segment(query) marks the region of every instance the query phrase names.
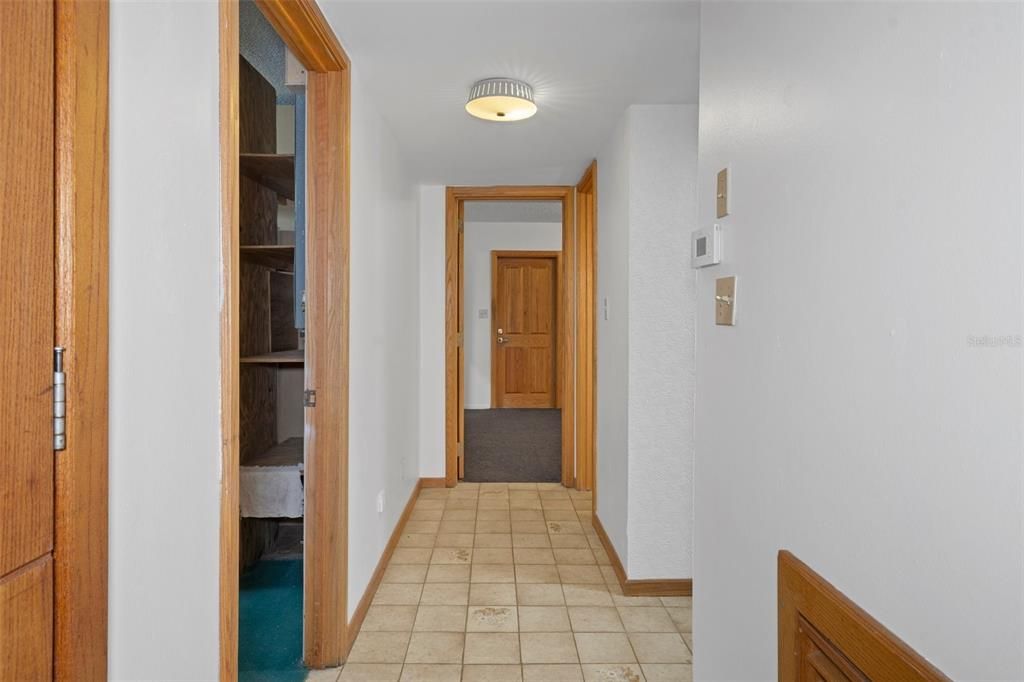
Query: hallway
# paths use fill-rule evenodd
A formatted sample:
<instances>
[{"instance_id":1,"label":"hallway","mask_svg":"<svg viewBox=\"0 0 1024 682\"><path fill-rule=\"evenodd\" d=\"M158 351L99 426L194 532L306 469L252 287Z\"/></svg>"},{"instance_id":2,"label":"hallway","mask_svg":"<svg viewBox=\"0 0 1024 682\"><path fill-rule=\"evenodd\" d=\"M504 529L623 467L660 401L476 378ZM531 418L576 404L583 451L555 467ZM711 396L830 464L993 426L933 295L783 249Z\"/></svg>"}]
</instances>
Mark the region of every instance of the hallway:
<instances>
[{"instance_id":1,"label":"hallway","mask_svg":"<svg viewBox=\"0 0 1024 682\"><path fill-rule=\"evenodd\" d=\"M691 598L624 597L599 539L590 523L593 496L550 483L460 483L455 489L431 488L422 490L344 669L311 673L310 680L332 680L495 682L683 681L691 679Z\"/></svg>"}]
</instances>

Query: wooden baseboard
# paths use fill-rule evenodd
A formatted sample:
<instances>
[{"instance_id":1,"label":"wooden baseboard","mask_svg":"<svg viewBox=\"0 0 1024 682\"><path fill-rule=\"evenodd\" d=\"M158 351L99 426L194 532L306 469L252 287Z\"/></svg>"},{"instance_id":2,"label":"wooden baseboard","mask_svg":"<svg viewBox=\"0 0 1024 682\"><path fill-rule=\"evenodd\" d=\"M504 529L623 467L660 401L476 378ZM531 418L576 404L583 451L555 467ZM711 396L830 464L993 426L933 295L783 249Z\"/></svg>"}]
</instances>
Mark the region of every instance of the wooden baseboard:
<instances>
[{"instance_id":1,"label":"wooden baseboard","mask_svg":"<svg viewBox=\"0 0 1024 682\"><path fill-rule=\"evenodd\" d=\"M420 488L442 488L446 486L446 480L443 476L438 478L420 478Z\"/></svg>"},{"instance_id":2,"label":"wooden baseboard","mask_svg":"<svg viewBox=\"0 0 1024 682\"><path fill-rule=\"evenodd\" d=\"M624 595L629 596L692 596L692 579L655 579L633 580L629 579L622 563L595 511L592 517L592 523L603 546L610 559L612 567L618 579Z\"/></svg>"},{"instance_id":3,"label":"wooden baseboard","mask_svg":"<svg viewBox=\"0 0 1024 682\"><path fill-rule=\"evenodd\" d=\"M359 633L370 606L381 582L384 573L403 532L405 526L412 512L421 489L427 487L440 487L432 482L440 481L443 488L445 478L438 479L419 479L415 486L384 550L380 559L349 624L347 641L345 645L343 658L347 660L350 651Z\"/></svg>"}]
</instances>

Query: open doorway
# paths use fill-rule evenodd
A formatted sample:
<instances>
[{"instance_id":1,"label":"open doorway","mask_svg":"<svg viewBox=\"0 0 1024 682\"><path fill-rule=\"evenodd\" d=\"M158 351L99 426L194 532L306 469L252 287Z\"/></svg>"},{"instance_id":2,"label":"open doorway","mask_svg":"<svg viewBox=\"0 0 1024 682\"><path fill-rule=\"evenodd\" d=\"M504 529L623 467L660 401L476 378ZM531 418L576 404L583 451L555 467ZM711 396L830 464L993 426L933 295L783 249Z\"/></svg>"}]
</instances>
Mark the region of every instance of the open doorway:
<instances>
[{"instance_id":1,"label":"open doorway","mask_svg":"<svg viewBox=\"0 0 1024 682\"><path fill-rule=\"evenodd\" d=\"M565 380L565 361L560 355L563 289L562 264L562 207L559 201L466 201L464 209L463 248L464 278L462 299L465 341L465 435L463 479L470 482L558 482L562 480L562 385Z\"/></svg>"}]
</instances>

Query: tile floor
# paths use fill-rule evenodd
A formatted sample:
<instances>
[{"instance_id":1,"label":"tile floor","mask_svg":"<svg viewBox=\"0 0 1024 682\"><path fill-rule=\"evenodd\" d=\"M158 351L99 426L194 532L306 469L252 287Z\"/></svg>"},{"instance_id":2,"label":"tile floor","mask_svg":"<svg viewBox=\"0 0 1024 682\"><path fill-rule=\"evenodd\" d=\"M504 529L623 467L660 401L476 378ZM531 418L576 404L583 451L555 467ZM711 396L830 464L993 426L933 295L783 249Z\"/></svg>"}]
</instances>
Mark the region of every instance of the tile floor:
<instances>
[{"instance_id":1,"label":"tile floor","mask_svg":"<svg viewBox=\"0 0 1024 682\"><path fill-rule=\"evenodd\" d=\"M655 682L692 680L691 598L625 597L622 593L607 556L591 524L591 495L550 484L461 484L453 489L423 489L343 670L313 672L309 679L318 682L507 682Z\"/></svg>"}]
</instances>

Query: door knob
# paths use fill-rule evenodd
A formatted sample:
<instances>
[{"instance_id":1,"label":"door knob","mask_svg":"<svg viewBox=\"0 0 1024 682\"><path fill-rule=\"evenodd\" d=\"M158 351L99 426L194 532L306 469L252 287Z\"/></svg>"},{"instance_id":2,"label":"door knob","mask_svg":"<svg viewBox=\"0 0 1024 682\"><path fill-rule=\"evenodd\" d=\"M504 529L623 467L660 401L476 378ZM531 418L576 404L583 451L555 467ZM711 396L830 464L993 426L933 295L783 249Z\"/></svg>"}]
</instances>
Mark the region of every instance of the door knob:
<instances>
[{"instance_id":1,"label":"door knob","mask_svg":"<svg viewBox=\"0 0 1024 682\"><path fill-rule=\"evenodd\" d=\"M507 340L503 337L499 336L497 339L497 343L500 344L504 344L506 341Z\"/></svg>"}]
</instances>

